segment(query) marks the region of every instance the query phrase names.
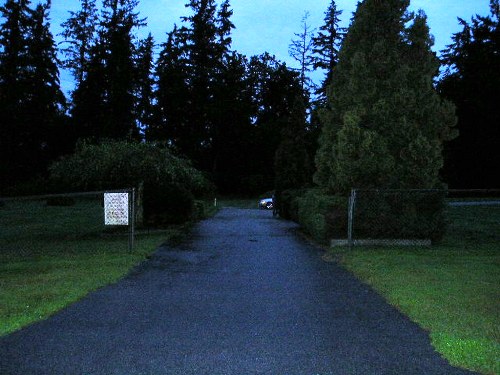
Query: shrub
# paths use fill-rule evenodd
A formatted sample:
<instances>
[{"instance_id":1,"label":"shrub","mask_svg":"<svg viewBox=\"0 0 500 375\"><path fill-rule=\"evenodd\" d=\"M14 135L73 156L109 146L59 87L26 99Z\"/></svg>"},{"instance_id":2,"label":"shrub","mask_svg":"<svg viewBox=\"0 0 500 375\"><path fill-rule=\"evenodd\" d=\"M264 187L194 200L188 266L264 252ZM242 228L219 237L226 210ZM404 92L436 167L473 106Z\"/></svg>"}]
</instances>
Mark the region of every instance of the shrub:
<instances>
[{"instance_id":1,"label":"shrub","mask_svg":"<svg viewBox=\"0 0 500 375\"><path fill-rule=\"evenodd\" d=\"M302 197L297 198L298 204L298 215L299 223L307 233L311 235L315 240L321 243L327 243L330 238L345 238L347 233L347 198L328 195L322 190L316 189L310 189Z\"/></svg>"},{"instance_id":2,"label":"shrub","mask_svg":"<svg viewBox=\"0 0 500 375\"><path fill-rule=\"evenodd\" d=\"M299 198L303 196L307 190L305 189L289 189L277 194L276 198L280 216L285 219L290 220L297 222L299 221L299 214L298 216L299 208Z\"/></svg>"},{"instance_id":3,"label":"shrub","mask_svg":"<svg viewBox=\"0 0 500 375\"><path fill-rule=\"evenodd\" d=\"M165 185L165 186L154 184L152 185L146 184L144 188L144 215L147 223L151 225L158 225L181 224L191 219L194 212L194 198L191 192L180 186L172 185Z\"/></svg>"},{"instance_id":4,"label":"shrub","mask_svg":"<svg viewBox=\"0 0 500 375\"><path fill-rule=\"evenodd\" d=\"M51 179L62 190L110 190L144 186L143 194L144 216L145 222L159 224L178 223L188 220L193 213L194 197L201 197L210 195L214 190L213 185L205 178L201 172L192 167L188 161L175 156L166 148L146 143L130 143L122 141L110 141L95 145L83 142L79 144L75 153L55 163L50 167Z\"/></svg>"},{"instance_id":5,"label":"shrub","mask_svg":"<svg viewBox=\"0 0 500 375\"><path fill-rule=\"evenodd\" d=\"M404 190L400 191L361 191L357 193L355 214L354 235L358 238L392 238L415 239L431 239L433 243L440 242L446 230L445 209L445 191Z\"/></svg>"}]
</instances>

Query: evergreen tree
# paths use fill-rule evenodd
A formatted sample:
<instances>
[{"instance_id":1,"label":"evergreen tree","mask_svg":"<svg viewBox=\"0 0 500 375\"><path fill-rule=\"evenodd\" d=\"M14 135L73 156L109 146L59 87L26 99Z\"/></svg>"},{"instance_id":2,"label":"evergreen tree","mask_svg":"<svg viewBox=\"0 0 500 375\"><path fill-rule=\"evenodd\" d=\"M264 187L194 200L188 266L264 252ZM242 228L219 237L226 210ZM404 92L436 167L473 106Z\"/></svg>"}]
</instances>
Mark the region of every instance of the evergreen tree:
<instances>
[{"instance_id":1,"label":"evergreen tree","mask_svg":"<svg viewBox=\"0 0 500 375\"><path fill-rule=\"evenodd\" d=\"M306 110L303 97L296 97L286 123L281 132L281 141L276 151L274 163L275 173L275 189L278 195L285 190L292 189L302 188L306 186L311 182L312 172L311 165L306 142Z\"/></svg>"},{"instance_id":2,"label":"evergreen tree","mask_svg":"<svg viewBox=\"0 0 500 375\"><path fill-rule=\"evenodd\" d=\"M453 188L494 188L500 186L500 178L497 173L492 173L500 164L500 113L498 102L500 95L500 25L499 21L500 9L499 0L490 0L491 15L487 16L475 16L470 23L459 19L463 29L453 36L453 42L443 53L443 60L447 68L445 74L438 87L441 93L457 106L459 137L451 142L447 148L444 176Z\"/></svg>"},{"instance_id":3,"label":"evergreen tree","mask_svg":"<svg viewBox=\"0 0 500 375\"><path fill-rule=\"evenodd\" d=\"M316 93L319 97L320 103L324 105L326 101L326 88L331 84L333 68L337 65L339 50L345 30L339 26L342 11L337 9L336 0L331 0L330 4L325 14L324 23L319 29L317 35L312 38L312 65L313 69L323 69L326 73L326 77L322 82Z\"/></svg>"},{"instance_id":4,"label":"evergreen tree","mask_svg":"<svg viewBox=\"0 0 500 375\"><path fill-rule=\"evenodd\" d=\"M77 12L70 11L70 18L60 25L64 29L61 35L64 39L66 47L61 50L66 57L62 64L63 67L69 69L72 73L75 79L76 87L80 85L86 77L88 71L88 67L91 57L91 50L96 42L95 38L99 20L95 0L81 0L81 9Z\"/></svg>"},{"instance_id":5,"label":"evergreen tree","mask_svg":"<svg viewBox=\"0 0 500 375\"><path fill-rule=\"evenodd\" d=\"M136 99L138 74L136 70L137 60L137 53L134 41L133 30L145 25L145 21L141 19L135 10L139 0L104 0L102 14L100 20L95 43L89 50L89 60L81 82L73 94L73 104L72 117L77 128L79 137L91 138L97 141L105 138L116 139L128 139L139 140L141 136L137 124Z\"/></svg>"},{"instance_id":6,"label":"evergreen tree","mask_svg":"<svg viewBox=\"0 0 500 375\"><path fill-rule=\"evenodd\" d=\"M49 29L48 19L49 1L38 5L35 10L31 9L29 1L8 1L0 10L6 22L1 26L0 39L0 110L2 114L2 141L0 141L2 174L9 173L9 177L1 180L12 183L17 181L30 179L43 172L50 158L55 156L56 150L54 142L56 129L61 120L64 103L64 97L59 88L59 75L54 41Z\"/></svg>"},{"instance_id":7,"label":"evergreen tree","mask_svg":"<svg viewBox=\"0 0 500 375\"><path fill-rule=\"evenodd\" d=\"M214 0L190 0L186 6L190 8L193 15L181 18L185 24L179 31L180 37L187 54L187 82L189 93L190 108L185 121L181 123L185 128L183 132L185 136L179 139L180 151L194 161L198 167L205 171L212 170L213 164L210 155L212 151L213 129L213 121L208 115L213 104L213 90L219 59L219 47L217 43L217 26L216 22L217 8Z\"/></svg>"},{"instance_id":8,"label":"evergreen tree","mask_svg":"<svg viewBox=\"0 0 500 375\"><path fill-rule=\"evenodd\" d=\"M215 99L211 115L214 121L213 160L213 178L221 193L232 194L246 192L247 189L243 182L245 178L253 167L256 156L252 148L253 136L253 128L251 124L252 106L251 93L248 88L247 61L245 57L234 52L231 56L225 58L225 62L218 76L219 78L215 87L214 95Z\"/></svg>"},{"instance_id":9,"label":"evergreen tree","mask_svg":"<svg viewBox=\"0 0 500 375\"><path fill-rule=\"evenodd\" d=\"M282 140L284 130L291 124L297 124L299 121L305 128L305 121L300 122L298 112L297 101L299 97L303 105L305 97L301 84L300 77L298 73L288 68L285 64L274 61L269 62L277 64L268 66L269 72L261 77L262 81L259 95L260 99L257 105L258 110L255 124L256 126L256 139L258 143L258 153L260 157L255 160L257 168L262 171L265 179L273 186L276 179L274 167L276 152Z\"/></svg>"},{"instance_id":10,"label":"evergreen tree","mask_svg":"<svg viewBox=\"0 0 500 375\"><path fill-rule=\"evenodd\" d=\"M149 140L168 142L174 147L180 150L189 149L192 140L188 133L190 129L187 122L189 110L189 95L187 65L187 54L182 43L177 26L174 26L173 32L168 33L167 40L162 46L156 66L157 88L155 92L156 108L156 112L157 118L153 125L149 126L146 132L146 139Z\"/></svg>"},{"instance_id":11,"label":"evergreen tree","mask_svg":"<svg viewBox=\"0 0 500 375\"><path fill-rule=\"evenodd\" d=\"M89 51L89 59L83 80L76 87L72 95L72 104L71 115L72 123L75 129L76 138L91 140L96 141L106 137L102 125L104 122L104 114L106 110L105 104L106 100L106 75L104 62L106 57L104 49L102 45L96 44Z\"/></svg>"},{"instance_id":12,"label":"evergreen tree","mask_svg":"<svg viewBox=\"0 0 500 375\"><path fill-rule=\"evenodd\" d=\"M167 43L163 45L163 49L158 62L158 89L157 94L160 119L158 131L168 136L168 140L177 151L195 162L195 165L203 170L216 174L218 147L222 144L217 138L221 132L218 121L221 105L227 98L221 97L226 91L222 87L233 62L231 49L231 32L234 27L230 20L232 11L227 0L218 8L214 0L191 0L185 6L191 10L191 16L182 17L183 26L169 34Z\"/></svg>"},{"instance_id":13,"label":"evergreen tree","mask_svg":"<svg viewBox=\"0 0 500 375\"><path fill-rule=\"evenodd\" d=\"M144 132L152 126L155 120L154 97L153 91L155 82L152 75L154 66L153 60L154 46L154 39L150 33L147 38L141 41L137 49L137 60L135 69L137 73L135 94L136 102L135 116L137 119L137 128Z\"/></svg>"},{"instance_id":14,"label":"evergreen tree","mask_svg":"<svg viewBox=\"0 0 500 375\"><path fill-rule=\"evenodd\" d=\"M104 0L103 4L104 10L103 14L101 40L106 50L105 70L106 78L106 103L104 120L102 124L104 136L108 138L118 139L123 138L139 140L139 130L136 125L134 109L135 99L134 94L136 73L134 68L135 62L135 49L133 41L132 29L144 26L144 20L139 18L135 10L139 0Z\"/></svg>"},{"instance_id":15,"label":"evergreen tree","mask_svg":"<svg viewBox=\"0 0 500 375\"><path fill-rule=\"evenodd\" d=\"M337 66L333 69L332 82L328 90L328 105L321 114L323 129L316 158L317 170L315 181L332 192L347 193L352 187L363 188L433 188L439 185L438 173L442 165L442 143L453 137L452 127L455 121L452 105L440 99L433 86L433 80L438 71L438 61L430 49L432 42L424 14L420 13L415 17L407 12L409 0L365 0L359 4L341 49ZM413 23L409 28L404 26L413 19Z\"/></svg>"},{"instance_id":16,"label":"evergreen tree","mask_svg":"<svg viewBox=\"0 0 500 375\"><path fill-rule=\"evenodd\" d=\"M25 94L28 90L29 84L29 55L28 40L32 15L29 0L8 0L0 9L1 14L4 21L0 26L0 111L2 115L0 145L0 168L2 185L10 181L19 179L24 172L20 168L22 154L18 152L23 143L23 136L26 132L26 124L24 120L24 111L26 107L27 98Z\"/></svg>"},{"instance_id":17,"label":"evergreen tree","mask_svg":"<svg viewBox=\"0 0 500 375\"><path fill-rule=\"evenodd\" d=\"M49 161L60 153L71 149L71 144L61 140L61 132L67 133L67 129L62 129L65 104L65 98L60 88L57 51L48 20L48 15L50 8L50 0L43 4L38 4L33 13L32 30L28 45L32 67L29 77L30 88L27 93L29 100L25 109L25 115L29 116L27 120L30 125L29 135L26 135L25 140L31 139L33 143L30 148L37 151L35 155L37 160L42 163L41 167L43 171L47 166Z\"/></svg>"}]
</instances>

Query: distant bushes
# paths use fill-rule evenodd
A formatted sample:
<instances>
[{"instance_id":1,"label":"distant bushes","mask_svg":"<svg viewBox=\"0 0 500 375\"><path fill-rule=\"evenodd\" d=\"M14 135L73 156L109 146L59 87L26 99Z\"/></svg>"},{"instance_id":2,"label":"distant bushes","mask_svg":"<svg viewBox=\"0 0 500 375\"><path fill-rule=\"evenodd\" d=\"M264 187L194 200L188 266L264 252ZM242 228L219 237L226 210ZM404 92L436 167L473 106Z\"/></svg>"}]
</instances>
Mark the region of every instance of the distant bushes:
<instances>
[{"instance_id":1,"label":"distant bushes","mask_svg":"<svg viewBox=\"0 0 500 375\"><path fill-rule=\"evenodd\" d=\"M85 143L79 144L75 153L53 164L50 168L51 182L62 191L84 191L122 189L143 186L143 202L144 222L151 224L158 225L186 222L195 214L195 198L200 198L213 194L214 186L205 178L201 172L192 167L188 161L175 156L166 148L146 143L130 143L123 141L109 141L97 145Z\"/></svg>"}]
</instances>

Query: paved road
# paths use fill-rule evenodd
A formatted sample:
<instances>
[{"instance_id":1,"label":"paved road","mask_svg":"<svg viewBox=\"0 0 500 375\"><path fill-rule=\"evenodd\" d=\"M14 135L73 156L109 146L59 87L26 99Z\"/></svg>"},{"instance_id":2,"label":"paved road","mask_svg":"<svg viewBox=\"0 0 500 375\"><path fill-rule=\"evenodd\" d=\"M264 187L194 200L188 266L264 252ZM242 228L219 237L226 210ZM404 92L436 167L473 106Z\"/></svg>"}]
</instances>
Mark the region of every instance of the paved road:
<instances>
[{"instance_id":1,"label":"paved road","mask_svg":"<svg viewBox=\"0 0 500 375\"><path fill-rule=\"evenodd\" d=\"M469 373L449 366L430 346L428 335L386 303L377 295L337 265L323 262L319 250L296 236L294 224L274 219L269 211L224 209L212 219L198 225L191 240L174 249L160 248L153 258L136 269L118 284L101 289L46 321L38 323L0 340L0 375L113 374L122 375L199 374L273 374L277 375L350 374L465 374Z\"/></svg>"}]
</instances>

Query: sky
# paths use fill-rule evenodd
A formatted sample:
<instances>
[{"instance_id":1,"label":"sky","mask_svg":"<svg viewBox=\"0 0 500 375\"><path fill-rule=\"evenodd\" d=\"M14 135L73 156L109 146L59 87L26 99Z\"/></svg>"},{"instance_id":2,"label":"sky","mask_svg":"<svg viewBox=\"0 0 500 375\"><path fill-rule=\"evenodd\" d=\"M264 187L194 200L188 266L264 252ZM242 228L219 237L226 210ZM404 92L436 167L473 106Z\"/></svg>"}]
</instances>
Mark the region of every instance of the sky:
<instances>
[{"instance_id":1,"label":"sky","mask_svg":"<svg viewBox=\"0 0 500 375\"><path fill-rule=\"evenodd\" d=\"M236 28L233 32L233 49L247 56L259 55L267 51L291 67L296 67L297 63L289 56L288 50L295 33L299 33L305 12L309 12L308 23L313 28L318 28L323 24L324 14L331 0L232 0L231 5L234 12L232 20ZM457 17L470 21L472 15L489 15L489 0L411 0L410 10L415 11L422 8L427 15L431 33L435 39L434 51L439 52L451 43L451 35L461 30ZM148 25L138 35L143 38L150 31L158 44L165 42L167 32L171 31L175 23L180 24L180 17L188 14L188 10L184 5L188 0L140 0L138 8L141 17L146 17ZM56 40L60 43L61 37L57 35L61 32L60 24L69 17L68 11L78 11L80 0L52 0L51 19L51 28ZM347 27L358 2L357 0L336 0L337 9L343 11L341 17L341 26ZM65 92L71 88L72 84L71 76L66 72L61 73L61 84ZM322 72L312 76L313 80L318 81L322 79Z\"/></svg>"}]
</instances>

